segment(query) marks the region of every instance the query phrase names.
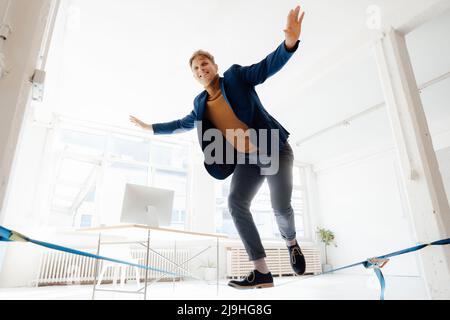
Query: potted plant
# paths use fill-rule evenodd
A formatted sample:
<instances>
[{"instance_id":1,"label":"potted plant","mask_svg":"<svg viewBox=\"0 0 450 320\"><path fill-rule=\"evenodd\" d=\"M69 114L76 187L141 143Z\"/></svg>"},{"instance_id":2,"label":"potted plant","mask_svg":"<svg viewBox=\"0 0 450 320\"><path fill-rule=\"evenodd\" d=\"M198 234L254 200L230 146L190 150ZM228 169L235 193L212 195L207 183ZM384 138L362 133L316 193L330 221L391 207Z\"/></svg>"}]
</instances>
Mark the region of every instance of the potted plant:
<instances>
[{"instance_id":1,"label":"potted plant","mask_svg":"<svg viewBox=\"0 0 450 320\"><path fill-rule=\"evenodd\" d=\"M327 255L327 247L331 245L337 246L335 242L335 236L333 232L327 229L318 227L317 230L318 235L321 242L324 243L325 251L325 264L323 264L322 269L323 267L323 272L326 272L332 270L332 265L328 264Z\"/></svg>"}]
</instances>

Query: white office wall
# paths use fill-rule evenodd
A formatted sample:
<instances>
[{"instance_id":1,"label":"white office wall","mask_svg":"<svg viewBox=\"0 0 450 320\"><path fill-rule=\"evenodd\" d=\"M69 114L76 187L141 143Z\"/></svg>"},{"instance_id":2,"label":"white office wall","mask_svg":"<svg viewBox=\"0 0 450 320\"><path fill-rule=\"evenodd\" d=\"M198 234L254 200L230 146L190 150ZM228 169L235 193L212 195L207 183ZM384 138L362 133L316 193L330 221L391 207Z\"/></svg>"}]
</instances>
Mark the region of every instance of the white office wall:
<instances>
[{"instance_id":1,"label":"white office wall","mask_svg":"<svg viewBox=\"0 0 450 320\"><path fill-rule=\"evenodd\" d=\"M423 83L440 76L444 73L450 72L450 59L448 59L450 51L450 43L448 40L448 31L450 27L450 11L446 11L431 21L414 30L406 35L406 39L412 64L414 68L415 75L418 83Z\"/></svg>"},{"instance_id":2,"label":"white office wall","mask_svg":"<svg viewBox=\"0 0 450 320\"><path fill-rule=\"evenodd\" d=\"M403 196L398 167L396 163L396 152L392 150L348 164L341 165L317 172L317 178L321 224L335 232L338 247L329 249L329 261L336 267L362 261L369 257L382 255L414 244L413 232L410 217ZM408 275L418 275L418 269L414 254L392 260L384 269L385 274ZM349 273L366 273L363 268L359 267L342 271Z\"/></svg>"},{"instance_id":3,"label":"white office wall","mask_svg":"<svg viewBox=\"0 0 450 320\"><path fill-rule=\"evenodd\" d=\"M395 149L389 149L377 154L327 168L316 172L318 191L318 224L334 231L338 247L329 247L328 261L336 267L364 260L370 257L390 253L416 244L410 215L401 180L397 156ZM383 270L386 275L420 276L416 252L402 256L393 258ZM447 194L447 198L450 199L450 143L448 148L440 150L437 154L440 168ZM366 272L362 267L358 267L342 271L346 273L364 274Z\"/></svg>"},{"instance_id":4,"label":"white office wall","mask_svg":"<svg viewBox=\"0 0 450 320\"><path fill-rule=\"evenodd\" d=\"M356 120L347 127L339 127L312 139L296 150L300 157L314 159L318 192L318 223L336 232L338 247L329 249L329 260L335 266L361 261L369 257L392 252L415 244L415 237L398 169L396 152L385 109L382 108ZM450 54L450 48L446 43L446 31L450 26L450 12L440 16L407 35L407 40L413 65L419 85L426 83L450 72L447 58ZM447 105L450 100L450 80L446 78L424 89L421 94L422 100L447 193L448 199L450 194L450 164L449 157L450 135L450 110ZM384 269L384 273L410 276L421 275L416 259L417 254L413 254L394 258ZM364 269L356 268L342 272L353 273L365 273ZM346 108L338 102L333 108ZM365 143L360 143L364 137ZM325 85L322 89L327 92ZM355 83L355 90L359 90Z\"/></svg>"},{"instance_id":5,"label":"white office wall","mask_svg":"<svg viewBox=\"0 0 450 320\"><path fill-rule=\"evenodd\" d=\"M449 147L439 150L436 152L440 170L442 177L447 196L450 202L450 142L448 146Z\"/></svg>"}]
</instances>

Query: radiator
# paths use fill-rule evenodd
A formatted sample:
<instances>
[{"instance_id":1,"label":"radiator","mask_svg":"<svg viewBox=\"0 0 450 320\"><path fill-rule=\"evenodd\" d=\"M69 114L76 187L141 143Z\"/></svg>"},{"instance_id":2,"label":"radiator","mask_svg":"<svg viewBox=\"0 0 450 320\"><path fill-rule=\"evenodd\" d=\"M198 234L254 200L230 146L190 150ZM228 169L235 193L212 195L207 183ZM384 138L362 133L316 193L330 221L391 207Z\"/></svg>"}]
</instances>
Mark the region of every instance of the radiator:
<instances>
[{"instance_id":1,"label":"radiator","mask_svg":"<svg viewBox=\"0 0 450 320\"><path fill-rule=\"evenodd\" d=\"M249 259L245 249L241 247L229 247L227 250L227 278L240 278L246 275L255 268ZM273 276L293 276L295 274L291 267L289 254L287 248L271 248L265 249L266 255L266 263ZM322 270L321 265L320 252L318 248L302 246L302 251L306 261L306 267L305 274L319 274Z\"/></svg>"},{"instance_id":2,"label":"radiator","mask_svg":"<svg viewBox=\"0 0 450 320\"><path fill-rule=\"evenodd\" d=\"M38 286L64 285L93 284L96 277L95 273L96 269L97 260L91 258L70 254L63 252L49 250L43 252L41 256L37 280L33 281L33 285ZM167 271L171 271L179 275L178 280L189 274L188 263L181 266L186 270L180 269L175 269L173 264L156 254L150 251L148 265L153 268ZM166 249L154 251L176 263L180 264L189 259L189 250L179 250ZM133 259L140 264L145 265L147 251L144 249L132 249L131 254ZM149 280L159 278L162 280L173 280L173 276L167 275L165 276L161 273L150 269L147 276ZM108 268L103 278L102 283L109 283L113 281L114 273L113 268ZM135 280L136 277L133 266L126 266L126 280ZM107 261L98 260L97 279L104 265L111 263ZM144 282L145 276L145 269L139 269L140 280Z\"/></svg>"}]
</instances>

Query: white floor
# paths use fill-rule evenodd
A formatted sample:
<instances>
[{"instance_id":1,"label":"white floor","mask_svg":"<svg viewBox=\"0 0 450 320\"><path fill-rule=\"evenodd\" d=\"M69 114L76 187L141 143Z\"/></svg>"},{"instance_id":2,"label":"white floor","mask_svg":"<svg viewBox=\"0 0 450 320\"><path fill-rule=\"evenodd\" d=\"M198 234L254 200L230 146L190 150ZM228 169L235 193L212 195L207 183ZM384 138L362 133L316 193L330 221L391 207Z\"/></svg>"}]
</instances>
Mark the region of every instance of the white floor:
<instances>
[{"instance_id":1,"label":"white floor","mask_svg":"<svg viewBox=\"0 0 450 320\"><path fill-rule=\"evenodd\" d=\"M209 283L202 281L185 281L173 283L169 282L156 283L148 288L147 300L293 300L378 300L380 289L376 276L331 274L314 277L297 277L275 278L275 287L267 289L247 290L237 290L226 285L227 281L220 281L218 292L216 282ZM0 289L0 300L92 300L92 286L87 286L61 286L34 288L22 288ZM414 277L401 277L387 276L386 283L385 300L428 300L425 286L420 278ZM96 292L96 300L142 300L144 295L106 292ZM121 290L136 290L136 285L128 284ZM101 287L107 289L113 289L113 285L109 285Z\"/></svg>"}]
</instances>

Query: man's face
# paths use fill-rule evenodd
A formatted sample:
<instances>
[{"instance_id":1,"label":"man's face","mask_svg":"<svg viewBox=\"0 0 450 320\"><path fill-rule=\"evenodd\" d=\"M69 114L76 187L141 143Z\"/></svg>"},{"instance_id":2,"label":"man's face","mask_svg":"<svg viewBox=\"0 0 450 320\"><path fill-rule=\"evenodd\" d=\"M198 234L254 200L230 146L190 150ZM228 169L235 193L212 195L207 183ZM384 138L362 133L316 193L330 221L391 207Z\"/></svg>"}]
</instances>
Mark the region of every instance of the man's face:
<instances>
[{"instance_id":1,"label":"man's face","mask_svg":"<svg viewBox=\"0 0 450 320\"><path fill-rule=\"evenodd\" d=\"M212 61L207 58L203 56L197 56L192 62L191 69L193 73L195 79L204 86L208 86L217 74L218 70L218 66L212 63Z\"/></svg>"}]
</instances>

